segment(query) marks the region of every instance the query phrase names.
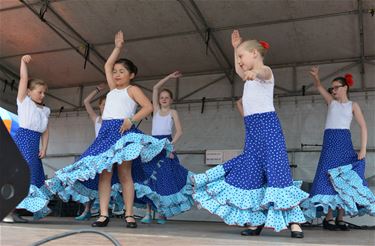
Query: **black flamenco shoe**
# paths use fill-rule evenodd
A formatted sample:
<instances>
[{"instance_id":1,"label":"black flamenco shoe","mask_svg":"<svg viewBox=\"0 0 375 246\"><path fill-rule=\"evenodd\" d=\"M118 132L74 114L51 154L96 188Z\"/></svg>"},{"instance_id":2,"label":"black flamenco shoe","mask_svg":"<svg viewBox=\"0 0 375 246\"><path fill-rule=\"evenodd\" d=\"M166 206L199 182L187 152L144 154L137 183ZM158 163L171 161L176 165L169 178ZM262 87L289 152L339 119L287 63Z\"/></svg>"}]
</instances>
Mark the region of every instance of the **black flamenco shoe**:
<instances>
[{"instance_id":1,"label":"black flamenco shoe","mask_svg":"<svg viewBox=\"0 0 375 246\"><path fill-rule=\"evenodd\" d=\"M136 221L132 222L128 222L127 219L128 218L133 218L135 221L135 217L132 215L130 216L125 216L126 227L129 228L133 228L131 229L137 228L137 225Z\"/></svg>"},{"instance_id":2,"label":"black flamenco shoe","mask_svg":"<svg viewBox=\"0 0 375 246\"><path fill-rule=\"evenodd\" d=\"M99 218L102 217L106 218L105 219L104 221L96 221L91 224L92 227L106 227L108 224L110 220L108 216L100 215Z\"/></svg>"},{"instance_id":3,"label":"black flamenco shoe","mask_svg":"<svg viewBox=\"0 0 375 246\"><path fill-rule=\"evenodd\" d=\"M344 231L348 231L350 230L346 222L342 220L338 220L338 219L336 216L335 223L336 226L339 230Z\"/></svg>"},{"instance_id":4,"label":"black flamenco shoe","mask_svg":"<svg viewBox=\"0 0 375 246\"><path fill-rule=\"evenodd\" d=\"M304 238L304 232L302 231L292 231L291 229L291 238ZM300 226L301 230L302 229L300 225L301 224L296 223L292 223L291 226L294 224Z\"/></svg>"},{"instance_id":5,"label":"black flamenco shoe","mask_svg":"<svg viewBox=\"0 0 375 246\"><path fill-rule=\"evenodd\" d=\"M323 228L327 230L334 231L335 231L339 228L337 228L336 224L328 223L334 221L333 219L327 220L326 221L326 217L323 221Z\"/></svg>"},{"instance_id":6,"label":"black flamenco shoe","mask_svg":"<svg viewBox=\"0 0 375 246\"><path fill-rule=\"evenodd\" d=\"M264 226L265 225L259 225L261 226L257 226L256 229L250 229L248 228L242 231L241 230L241 235L244 236L259 236Z\"/></svg>"}]
</instances>

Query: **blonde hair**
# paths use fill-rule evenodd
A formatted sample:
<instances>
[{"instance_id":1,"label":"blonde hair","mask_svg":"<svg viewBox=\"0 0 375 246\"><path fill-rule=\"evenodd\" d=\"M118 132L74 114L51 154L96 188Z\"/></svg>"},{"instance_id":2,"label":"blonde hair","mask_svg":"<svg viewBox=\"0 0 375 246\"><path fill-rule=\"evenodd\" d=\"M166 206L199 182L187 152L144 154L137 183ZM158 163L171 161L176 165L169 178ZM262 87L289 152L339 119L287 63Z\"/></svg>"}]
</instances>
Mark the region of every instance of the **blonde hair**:
<instances>
[{"instance_id":1,"label":"blonde hair","mask_svg":"<svg viewBox=\"0 0 375 246\"><path fill-rule=\"evenodd\" d=\"M256 49L261 55L264 58L268 50L262 46L258 40L247 40L243 42L242 42L239 47L241 47L246 50L249 51L253 51L251 50Z\"/></svg>"},{"instance_id":2,"label":"blonde hair","mask_svg":"<svg viewBox=\"0 0 375 246\"><path fill-rule=\"evenodd\" d=\"M40 86L46 87L44 88L47 89L48 87L47 85L43 80L39 79L29 79L28 84L28 89L32 90L36 88L35 87L39 85Z\"/></svg>"}]
</instances>

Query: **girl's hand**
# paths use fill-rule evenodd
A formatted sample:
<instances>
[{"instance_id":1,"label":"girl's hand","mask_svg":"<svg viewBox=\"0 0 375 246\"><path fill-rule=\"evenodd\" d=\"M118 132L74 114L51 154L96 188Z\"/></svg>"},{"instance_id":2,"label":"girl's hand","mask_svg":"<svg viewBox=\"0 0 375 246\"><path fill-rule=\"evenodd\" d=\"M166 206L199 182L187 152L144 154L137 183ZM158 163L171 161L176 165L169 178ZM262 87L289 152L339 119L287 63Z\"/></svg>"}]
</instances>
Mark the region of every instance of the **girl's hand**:
<instances>
[{"instance_id":1,"label":"girl's hand","mask_svg":"<svg viewBox=\"0 0 375 246\"><path fill-rule=\"evenodd\" d=\"M131 120L127 118L125 119L124 120L124 121L121 127L120 128L119 132L122 134L126 131L130 129L132 125L131 121L129 121Z\"/></svg>"},{"instance_id":2,"label":"girl's hand","mask_svg":"<svg viewBox=\"0 0 375 246\"><path fill-rule=\"evenodd\" d=\"M168 75L168 78L173 79L181 77L183 75L178 71L176 71Z\"/></svg>"},{"instance_id":3,"label":"girl's hand","mask_svg":"<svg viewBox=\"0 0 375 246\"><path fill-rule=\"evenodd\" d=\"M366 149L361 149L359 153L358 154L358 160L361 160L365 158L366 154Z\"/></svg>"},{"instance_id":4,"label":"girl's hand","mask_svg":"<svg viewBox=\"0 0 375 246\"><path fill-rule=\"evenodd\" d=\"M107 86L107 84L106 83L103 83L99 84L96 88L100 91L104 90Z\"/></svg>"},{"instance_id":5,"label":"girl's hand","mask_svg":"<svg viewBox=\"0 0 375 246\"><path fill-rule=\"evenodd\" d=\"M319 67L315 66L311 68L310 73L314 78L318 79L319 77Z\"/></svg>"},{"instance_id":6,"label":"girl's hand","mask_svg":"<svg viewBox=\"0 0 375 246\"><path fill-rule=\"evenodd\" d=\"M38 155L40 159L43 159L46 155L46 151L42 149L42 150L39 151L39 155Z\"/></svg>"},{"instance_id":7,"label":"girl's hand","mask_svg":"<svg viewBox=\"0 0 375 246\"><path fill-rule=\"evenodd\" d=\"M28 64L32 59L30 55L24 55L21 59L24 63Z\"/></svg>"},{"instance_id":8,"label":"girl's hand","mask_svg":"<svg viewBox=\"0 0 375 246\"><path fill-rule=\"evenodd\" d=\"M255 80L257 78L257 74L255 72L251 71L247 71L245 72L244 73L244 79L247 80Z\"/></svg>"},{"instance_id":9,"label":"girl's hand","mask_svg":"<svg viewBox=\"0 0 375 246\"><path fill-rule=\"evenodd\" d=\"M241 38L238 30L234 30L232 33L231 40L232 38L232 44L233 48L237 49L236 48L242 43L242 38Z\"/></svg>"},{"instance_id":10,"label":"girl's hand","mask_svg":"<svg viewBox=\"0 0 375 246\"><path fill-rule=\"evenodd\" d=\"M123 33L124 32L120 31L116 33L115 38L115 47L120 48L122 48L124 43L124 38Z\"/></svg>"}]
</instances>

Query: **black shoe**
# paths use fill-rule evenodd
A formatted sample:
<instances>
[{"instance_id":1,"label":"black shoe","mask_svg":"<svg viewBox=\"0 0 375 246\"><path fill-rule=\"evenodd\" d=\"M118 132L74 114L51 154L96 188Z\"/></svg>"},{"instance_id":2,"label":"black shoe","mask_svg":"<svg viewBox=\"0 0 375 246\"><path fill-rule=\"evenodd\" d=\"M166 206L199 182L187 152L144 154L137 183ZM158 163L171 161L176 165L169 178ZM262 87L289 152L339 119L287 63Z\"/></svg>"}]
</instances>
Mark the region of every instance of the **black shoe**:
<instances>
[{"instance_id":1,"label":"black shoe","mask_svg":"<svg viewBox=\"0 0 375 246\"><path fill-rule=\"evenodd\" d=\"M335 223L336 226L339 230L344 231L348 231L350 230L346 222L342 220L338 220L338 219L336 216Z\"/></svg>"},{"instance_id":2,"label":"black shoe","mask_svg":"<svg viewBox=\"0 0 375 246\"><path fill-rule=\"evenodd\" d=\"M250 229L248 228L242 231L241 230L241 235L244 236L259 236L264 226L265 225L260 225L259 227L258 225L256 229Z\"/></svg>"},{"instance_id":3,"label":"black shoe","mask_svg":"<svg viewBox=\"0 0 375 246\"><path fill-rule=\"evenodd\" d=\"M108 216L100 215L99 218L102 217L106 218L105 219L104 221L98 221L98 220L92 223L91 226L94 227L106 227L108 224L110 220Z\"/></svg>"},{"instance_id":4,"label":"black shoe","mask_svg":"<svg viewBox=\"0 0 375 246\"><path fill-rule=\"evenodd\" d=\"M130 215L132 216L125 216L126 227L129 228L137 228L137 224L136 221L132 222L128 222L127 219L128 218L133 218L135 220L134 216Z\"/></svg>"},{"instance_id":5,"label":"black shoe","mask_svg":"<svg viewBox=\"0 0 375 246\"><path fill-rule=\"evenodd\" d=\"M28 220L23 218L15 212L12 212L4 218L2 222L9 223L26 223L30 222Z\"/></svg>"},{"instance_id":6,"label":"black shoe","mask_svg":"<svg viewBox=\"0 0 375 246\"><path fill-rule=\"evenodd\" d=\"M304 232L302 231L292 231L291 229L291 238L304 238ZM294 224L299 225L301 228L300 224L296 223L292 223L291 226Z\"/></svg>"},{"instance_id":7,"label":"black shoe","mask_svg":"<svg viewBox=\"0 0 375 246\"><path fill-rule=\"evenodd\" d=\"M327 220L326 221L326 217L323 221L323 228L331 231L337 231L338 227L337 229L337 226L334 224L328 222L334 222L334 220L333 219Z\"/></svg>"}]
</instances>

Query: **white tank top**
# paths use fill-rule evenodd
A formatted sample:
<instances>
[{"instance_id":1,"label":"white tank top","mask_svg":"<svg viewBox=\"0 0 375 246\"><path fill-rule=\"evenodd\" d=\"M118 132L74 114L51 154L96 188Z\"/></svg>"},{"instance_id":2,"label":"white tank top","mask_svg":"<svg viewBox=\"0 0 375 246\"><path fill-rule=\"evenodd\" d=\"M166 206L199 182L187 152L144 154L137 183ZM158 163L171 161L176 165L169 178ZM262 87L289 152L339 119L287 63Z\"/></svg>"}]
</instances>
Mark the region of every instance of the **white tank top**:
<instances>
[{"instance_id":1,"label":"white tank top","mask_svg":"<svg viewBox=\"0 0 375 246\"><path fill-rule=\"evenodd\" d=\"M102 121L100 121L100 117L98 116L95 121L95 136L97 137L102 124Z\"/></svg>"},{"instance_id":2,"label":"white tank top","mask_svg":"<svg viewBox=\"0 0 375 246\"><path fill-rule=\"evenodd\" d=\"M119 119L123 119L128 118L134 116L137 107L137 103L130 97L127 90L128 90L129 86L123 89L118 89L116 88L112 90L108 93L106 97L106 101L102 117L103 120Z\"/></svg>"},{"instance_id":3,"label":"white tank top","mask_svg":"<svg viewBox=\"0 0 375 246\"><path fill-rule=\"evenodd\" d=\"M159 112L158 110L153 117L152 126L152 135L156 136L159 135L171 135L172 133L173 123L172 112L170 111L168 115L164 116L161 116Z\"/></svg>"},{"instance_id":4,"label":"white tank top","mask_svg":"<svg viewBox=\"0 0 375 246\"><path fill-rule=\"evenodd\" d=\"M352 101L349 101L345 103L341 103L335 100L332 100L328 107L328 111L326 121L325 129L350 129L351 122L353 117L352 106Z\"/></svg>"},{"instance_id":5,"label":"white tank top","mask_svg":"<svg viewBox=\"0 0 375 246\"><path fill-rule=\"evenodd\" d=\"M273 103L274 78L272 74L272 78L269 80L262 81L258 79L254 80L248 80L245 82L242 99L243 106L244 112L244 116L260 113L271 112L275 111Z\"/></svg>"},{"instance_id":6,"label":"white tank top","mask_svg":"<svg viewBox=\"0 0 375 246\"><path fill-rule=\"evenodd\" d=\"M42 133L46 131L48 123L48 118L50 114L50 110L49 108L44 106L42 107L37 106L37 104L28 96L27 95L21 103L17 98L18 114L18 116L19 126L23 128L35 131Z\"/></svg>"}]
</instances>

